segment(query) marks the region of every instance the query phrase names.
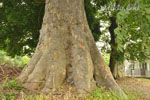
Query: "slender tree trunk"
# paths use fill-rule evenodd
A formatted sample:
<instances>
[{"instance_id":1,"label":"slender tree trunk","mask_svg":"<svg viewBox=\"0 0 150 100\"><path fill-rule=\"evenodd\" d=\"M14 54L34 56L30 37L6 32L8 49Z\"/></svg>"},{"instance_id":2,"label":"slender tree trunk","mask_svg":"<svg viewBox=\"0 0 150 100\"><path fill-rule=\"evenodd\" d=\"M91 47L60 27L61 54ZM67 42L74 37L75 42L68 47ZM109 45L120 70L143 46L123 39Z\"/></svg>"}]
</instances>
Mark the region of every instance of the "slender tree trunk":
<instances>
[{"instance_id":1,"label":"slender tree trunk","mask_svg":"<svg viewBox=\"0 0 150 100\"><path fill-rule=\"evenodd\" d=\"M18 79L24 82L24 86L28 87L31 89L35 89L40 88L44 92L49 92L49 90L55 87L61 85L65 80L69 83L73 83L77 89L79 93L84 93L89 92L94 89L98 86L104 86L118 92L120 96L126 97L122 91L113 78L111 73L109 69L104 62L97 48L86 19L84 7L84 0L46 0L45 13L43 20L42 28L40 31L40 38L35 52L31 60L22 72Z\"/></svg>"},{"instance_id":2,"label":"slender tree trunk","mask_svg":"<svg viewBox=\"0 0 150 100\"><path fill-rule=\"evenodd\" d=\"M116 22L116 17L110 17L111 25L109 28L109 30L111 37L111 43L110 41L111 48L110 61L109 66L111 71L114 78L119 78L124 77L124 72L122 67L124 67L123 63L119 62L118 59L123 57L123 54L118 50L117 49L117 44L115 38L116 40L115 32L114 31L117 27L118 26Z\"/></svg>"},{"instance_id":3,"label":"slender tree trunk","mask_svg":"<svg viewBox=\"0 0 150 100\"><path fill-rule=\"evenodd\" d=\"M121 60L121 62L118 61L118 58L115 57L119 57L119 58L121 57L117 56L118 54L115 55L113 55L114 51L113 54L111 50L111 52L109 64L110 69L112 74L115 79L124 77L125 76L124 69L124 64ZM121 55L123 54L119 53ZM116 53L118 53L117 51Z\"/></svg>"},{"instance_id":4,"label":"slender tree trunk","mask_svg":"<svg viewBox=\"0 0 150 100\"><path fill-rule=\"evenodd\" d=\"M115 65L113 72L114 73L112 73L115 79L125 77L124 68L124 64L122 63L117 62Z\"/></svg>"}]
</instances>

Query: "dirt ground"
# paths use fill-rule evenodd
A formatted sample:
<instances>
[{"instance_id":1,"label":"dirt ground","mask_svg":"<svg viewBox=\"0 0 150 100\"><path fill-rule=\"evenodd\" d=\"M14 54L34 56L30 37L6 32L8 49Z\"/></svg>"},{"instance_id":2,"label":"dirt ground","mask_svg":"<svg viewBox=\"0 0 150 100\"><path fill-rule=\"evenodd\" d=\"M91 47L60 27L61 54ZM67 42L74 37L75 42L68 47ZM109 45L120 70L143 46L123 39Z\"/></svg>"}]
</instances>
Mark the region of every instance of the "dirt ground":
<instances>
[{"instance_id":1,"label":"dirt ground","mask_svg":"<svg viewBox=\"0 0 150 100\"><path fill-rule=\"evenodd\" d=\"M147 99L144 100L150 100L150 79L138 78L130 78L132 77L128 78L130 77L126 78L128 77L119 79L116 80L117 82L121 87L121 88L129 91L134 92L140 95L145 95L143 96ZM0 65L0 84L2 84L2 80L3 82L6 78L6 76L8 80L10 80L17 77L21 72L21 69L16 67L9 67L5 65Z\"/></svg>"},{"instance_id":2,"label":"dirt ground","mask_svg":"<svg viewBox=\"0 0 150 100\"><path fill-rule=\"evenodd\" d=\"M142 95L147 99L145 100L150 100L150 79L140 78L133 78L129 77L131 78L127 77L129 78L122 78L117 80L117 83L120 85L122 89L125 89L129 91L134 92L140 95Z\"/></svg>"},{"instance_id":3,"label":"dirt ground","mask_svg":"<svg viewBox=\"0 0 150 100\"><path fill-rule=\"evenodd\" d=\"M7 77L8 80L10 80L17 77L21 72L21 69L17 67L12 67L14 66L10 67L8 65L2 64L4 65L0 65L0 82L1 84L3 80L4 81Z\"/></svg>"}]
</instances>

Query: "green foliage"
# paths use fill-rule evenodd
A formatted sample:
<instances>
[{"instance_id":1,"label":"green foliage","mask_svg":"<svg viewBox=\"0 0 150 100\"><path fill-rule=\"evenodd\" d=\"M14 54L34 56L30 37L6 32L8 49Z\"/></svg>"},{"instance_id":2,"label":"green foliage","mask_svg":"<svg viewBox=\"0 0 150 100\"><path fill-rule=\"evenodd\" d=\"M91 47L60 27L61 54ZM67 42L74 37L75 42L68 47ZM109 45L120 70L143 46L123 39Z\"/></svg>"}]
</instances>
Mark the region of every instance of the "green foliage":
<instances>
[{"instance_id":1,"label":"green foliage","mask_svg":"<svg viewBox=\"0 0 150 100\"><path fill-rule=\"evenodd\" d=\"M85 7L87 19L89 26L94 37L95 41L98 41L101 34L100 29L100 21L99 23L100 17L98 15L98 10L97 6L94 5L91 1L92 0L85 0Z\"/></svg>"},{"instance_id":2,"label":"green foliage","mask_svg":"<svg viewBox=\"0 0 150 100\"><path fill-rule=\"evenodd\" d=\"M110 56L109 54L103 54L102 56L107 66L109 66Z\"/></svg>"},{"instance_id":3,"label":"green foliage","mask_svg":"<svg viewBox=\"0 0 150 100\"><path fill-rule=\"evenodd\" d=\"M39 31L41 27L43 17L44 13L44 6L45 4L41 2L40 3L31 1L32 0L3 0L0 2L4 5L0 8L0 49L3 50L7 51L8 54L12 56L19 55L31 54L31 52L33 52L37 44L39 36Z\"/></svg>"},{"instance_id":4,"label":"green foliage","mask_svg":"<svg viewBox=\"0 0 150 100\"><path fill-rule=\"evenodd\" d=\"M10 66L14 66L23 67L29 62L30 58L27 56L21 56L23 57L19 56L16 56L13 58L9 56L7 56L6 52L2 51L0 51L0 64L2 64L6 63Z\"/></svg>"},{"instance_id":5,"label":"green foliage","mask_svg":"<svg viewBox=\"0 0 150 100\"><path fill-rule=\"evenodd\" d=\"M121 2L118 1L120 0L113 0L109 1L106 1L104 5L101 6L108 7L112 5L112 4L117 5L114 3L118 3L119 7L125 8L123 10L119 9L113 10L109 9L108 11L98 12L101 14L102 12L104 17L105 16L105 18L103 17L101 17L102 22L108 23L109 22L110 24L110 17L115 17L117 20L118 27L115 29L115 36L116 46L111 47L113 48L118 52L115 52L116 59L114 60L121 62L125 59L132 60L137 60L142 61L150 58L150 26L149 28L150 20L150 15L149 11L150 7L150 4L148 0L147 1L129 0L125 0ZM110 49L108 49L106 45L108 45L110 42L110 38L107 34L107 36L104 35L108 32L108 29L109 25L108 25L102 34L103 37L101 41L105 41L106 44L104 46L102 49L106 49L101 51L107 51L104 53L110 53ZM134 6L133 8L129 10L127 9L128 5L132 5ZM105 5L107 6L104 6Z\"/></svg>"},{"instance_id":6,"label":"green foliage","mask_svg":"<svg viewBox=\"0 0 150 100\"><path fill-rule=\"evenodd\" d=\"M118 47L117 47L120 51L125 53L126 60L127 59L134 60L138 60L142 61L148 58L149 58L150 54L150 41L149 43L150 37L150 31L149 22L150 22L149 18L146 17L149 16L149 11L145 9L149 9L150 7L150 5L145 3L139 2L139 9L134 11L121 11L118 13L117 14L117 19L118 27L115 31L117 37L116 38L117 44L118 42Z\"/></svg>"}]
</instances>

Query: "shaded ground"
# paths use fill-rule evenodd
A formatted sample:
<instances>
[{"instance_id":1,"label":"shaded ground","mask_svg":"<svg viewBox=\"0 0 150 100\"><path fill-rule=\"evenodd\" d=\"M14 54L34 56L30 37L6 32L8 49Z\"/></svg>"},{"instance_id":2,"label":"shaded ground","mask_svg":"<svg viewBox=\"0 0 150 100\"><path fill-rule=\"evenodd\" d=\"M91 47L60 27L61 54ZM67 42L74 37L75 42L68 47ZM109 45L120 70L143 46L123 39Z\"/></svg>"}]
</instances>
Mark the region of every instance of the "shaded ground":
<instances>
[{"instance_id":1,"label":"shaded ground","mask_svg":"<svg viewBox=\"0 0 150 100\"><path fill-rule=\"evenodd\" d=\"M123 89L125 89L131 92L134 92L140 95L144 96L144 99L139 99L142 100L150 100L150 79L138 78L120 78L122 79L118 79L117 82L121 87ZM65 84L61 86L63 87L59 87L51 92L53 94L49 94L51 98L47 98L47 100L75 100L73 99L77 98L77 93L75 89L70 87L74 87L65 83ZM6 79L9 80L16 78L19 74L20 74L21 70L20 68L5 66L7 65L0 65L0 89ZM17 88L15 90L11 89L7 89L4 91L2 92L11 93L15 93L17 94L12 94L16 96L15 100L24 100L20 98L22 98L27 97L32 94L33 94L32 96L36 95L33 93L40 94L38 91L34 91L25 89L17 85L13 85L15 84L13 82L12 86ZM42 95L39 95L39 98L43 98ZM25 92L19 92L21 91L27 91ZM8 87L11 88L11 86ZM65 99L62 99L63 98Z\"/></svg>"}]
</instances>

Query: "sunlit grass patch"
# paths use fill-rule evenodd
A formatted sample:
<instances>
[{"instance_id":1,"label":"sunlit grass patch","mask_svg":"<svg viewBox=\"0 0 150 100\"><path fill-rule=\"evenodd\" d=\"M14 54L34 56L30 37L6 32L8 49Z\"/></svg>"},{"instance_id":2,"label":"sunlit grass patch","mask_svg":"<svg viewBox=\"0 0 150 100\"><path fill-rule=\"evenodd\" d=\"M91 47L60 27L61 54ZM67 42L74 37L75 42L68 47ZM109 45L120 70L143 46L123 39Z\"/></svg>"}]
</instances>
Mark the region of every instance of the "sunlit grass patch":
<instances>
[{"instance_id":1,"label":"sunlit grass patch","mask_svg":"<svg viewBox=\"0 0 150 100\"><path fill-rule=\"evenodd\" d=\"M95 92L94 90L91 96L87 96L86 95L85 100L124 100L124 99L118 96L117 92L110 90L109 91L104 88L98 88L100 89L96 89ZM127 90L123 90L127 96L128 98L128 100L141 100L143 98L143 94L139 94L141 95L137 94L136 90L135 92L131 92Z\"/></svg>"},{"instance_id":2,"label":"sunlit grass patch","mask_svg":"<svg viewBox=\"0 0 150 100\"><path fill-rule=\"evenodd\" d=\"M137 89L136 91L132 91L132 92L126 89L123 89L123 90L126 94L127 95L129 100L143 100L144 96L141 92L141 94L137 93Z\"/></svg>"},{"instance_id":3,"label":"sunlit grass patch","mask_svg":"<svg viewBox=\"0 0 150 100\"><path fill-rule=\"evenodd\" d=\"M150 82L150 79L142 78L141 78L136 79L140 82Z\"/></svg>"}]
</instances>

